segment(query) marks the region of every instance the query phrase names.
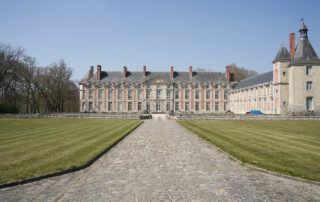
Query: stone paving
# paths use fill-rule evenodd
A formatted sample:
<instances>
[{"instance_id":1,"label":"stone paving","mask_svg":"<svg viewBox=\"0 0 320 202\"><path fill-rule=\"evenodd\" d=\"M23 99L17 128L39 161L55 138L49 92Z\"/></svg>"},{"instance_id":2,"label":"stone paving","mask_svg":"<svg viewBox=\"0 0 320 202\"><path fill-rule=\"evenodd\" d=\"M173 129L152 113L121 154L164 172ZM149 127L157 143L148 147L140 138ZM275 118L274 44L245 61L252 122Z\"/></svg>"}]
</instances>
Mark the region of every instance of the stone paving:
<instances>
[{"instance_id":1,"label":"stone paving","mask_svg":"<svg viewBox=\"0 0 320 202\"><path fill-rule=\"evenodd\" d=\"M154 119L156 120L148 120L90 167L81 171L32 183L0 190L0 201L51 201L55 200L64 201L320 201L320 186L267 174L249 169L230 159L216 148L185 129L172 120Z\"/></svg>"}]
</instances>

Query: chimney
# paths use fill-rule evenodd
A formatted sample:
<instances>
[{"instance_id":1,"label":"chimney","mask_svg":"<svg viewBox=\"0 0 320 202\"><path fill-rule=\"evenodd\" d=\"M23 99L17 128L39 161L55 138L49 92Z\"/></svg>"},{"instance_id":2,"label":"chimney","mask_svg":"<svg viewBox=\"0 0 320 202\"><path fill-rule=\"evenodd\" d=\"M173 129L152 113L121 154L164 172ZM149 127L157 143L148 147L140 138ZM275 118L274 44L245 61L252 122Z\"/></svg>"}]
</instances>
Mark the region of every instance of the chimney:
<instances>
[{"instance_id":1,"label":"chimney","mask_svg":"<svg viewBox=\"0 0 320 202\"><path fill-rule=\"evenodd\" d=\"M229 81L230 81L230 66L226 66L225 69L226 69L225 76L226 80Z\"/></svg>"},{"instance_id":2,"label":"chimney","mask_svg":"<svg viewBox=\"0 0 320 202\"><path fill-rule=\"evenodd\" d=\"M101 65L97 65L97 80L101 80Z\"/></svg>"},{"instance_id":3,"label":"chimney","mask_svg":"<svg viewBox=\"0 0 320 202\"><path fill-rule=\"evenodd\" d=\"M95 67L91 66L90 71L90 78L92 78L94 73L94 68Z\"/></svg>"},{"instance_id":4,"label":"chimney","mask_svg":"<svg viewBox=\"0 0 320 202\"><path fill-rule=\"evenodd\" d=\"M293 58L295 50L295 33L291 33L289 34L290 46L290 52L291 60Z\"/></svg>"},{"instance_id":5,"label":"chimney","mask_svg":"<svg viewBox=\"0 0 320 202\"><path fill-rule=\"evenodd\" d=\"M143 69L143 76L146 77L146 66L144 64Z\"/></svg>"},{"instance_id":6,"label":"chimney","mask_svg":"<svg viewBox=\"0 0 320 202\"><path fill-rule=\"evenodd\" d=\"M189 68L189 75L191 79L193 75L192 67L191 65Z\"/></svg>"},{"instance_id":7,"label":"chimney","mask_svg":"<svg viewBox=\"0 0 320 202\"><path fill-rule=\"evenodd\" d=\"M171 79L174 79L174 68L175 67L171 66L171 76L170 74Z\"/></svg>"},{"instance_id":8,"label":"chimney","mask_svg":"<svg viewBox=\"0 0 320 202\"><path fill-rule=\"evenodd\" d=\"M127 67L125 65L123 68L123 77L125 80L127 73Z\"/></svg>"}]
</instances>

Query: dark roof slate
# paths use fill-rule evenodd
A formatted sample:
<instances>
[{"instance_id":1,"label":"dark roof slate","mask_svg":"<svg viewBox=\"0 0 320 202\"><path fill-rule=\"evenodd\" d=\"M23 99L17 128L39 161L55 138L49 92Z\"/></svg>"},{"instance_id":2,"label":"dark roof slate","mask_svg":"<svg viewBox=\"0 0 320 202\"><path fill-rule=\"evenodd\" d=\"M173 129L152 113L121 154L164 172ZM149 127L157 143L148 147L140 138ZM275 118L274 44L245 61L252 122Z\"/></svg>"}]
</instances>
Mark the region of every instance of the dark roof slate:
<instances>
[{"instance_id":1,"label":"dark roof slate","mask_svg":"<svg viewBox=\"0 0 320 202\"><path fill-rule=\"evenodd\" d=\"M299 64L320 64L320 59L319 59L308 38L300 38L296 48L295 51L294 56L292 60L292 65Z\"/></svg>"},{"instance_id":2,"label":"dark roof slate","mask_svg":"<svg viewBox=\"0 0 320 202\"><path fill-rule=\"evenodd\" d=\"M194 82L199 82L203 83L214 82L227 83L227 81L224 74L223 74L219 72L195 72L194 70L193 75L191 79L188 72L174 72L174 78L172 81L170 76L171 72L151 72L147 71L146 73L146 77L144 78L142 72L135 72L127 71L127 74L125 80L123 77L123 72L119 71L113 71L109 72L103 71L101 73L101 81L104 82L113 82L115 83L120 82L129 83L127 82L134 83L145 82L151 80L155 78L161 78L165 80L170 81L185 83ZM96 77L96 73L92 79L88 78L89 74L87 74L80 82L97 81Z\"/></svg>"},{"instance_id":3,"label":"dark roof slate","mask_svg":"<svg viewBox=\"0 0 320 202\"><path fill-rule=\"evenodd\" d=\"M290 60L291 58L290 59L290 54L286 47L283 45L281 45L281 46L273 62L273 63L279 61Z\"/></svg>"},{"instance_id":4,"label":"dark roof slate","mask_svg":"<svg viewBox=\"0 0 320 202\"><path fill-rule=\"evenodd\" d=\"M248 78L241 81L239 83L234 89L240 89L245 88L256 85L271 82L273 79L273 71L269 71L271 72L262 73L264 74L259 74L259 75Z\"/></svg>"}]
</instances>

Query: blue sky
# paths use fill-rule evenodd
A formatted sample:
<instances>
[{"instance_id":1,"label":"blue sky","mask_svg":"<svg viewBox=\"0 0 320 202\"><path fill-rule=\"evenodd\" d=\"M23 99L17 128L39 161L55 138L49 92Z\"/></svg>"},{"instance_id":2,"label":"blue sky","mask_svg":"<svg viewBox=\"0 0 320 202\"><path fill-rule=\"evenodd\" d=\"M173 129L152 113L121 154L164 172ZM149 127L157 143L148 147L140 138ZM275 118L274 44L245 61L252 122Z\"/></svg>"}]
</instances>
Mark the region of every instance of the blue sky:
<instances>
[{"instance_id":1,"label":"blue sky","mask_svg":"<svg viewBox=\"0 0 320 202\"><path fill-rule=\"evenodd\" d=\"M0 42L23 47L29 55L35 57L40 65L46 66L63 58L74 71L73 79L81 79L91 66L101 64L103 70L122 71L122 67L126 65L130 71L142 71L142 66L146 64L148 71L169 71L172 65L179 71L187 71L189 65L223 72L226 65L233 63L262 73L272 69L272 62L282 42L288 47L289 32L296 32L296 41L299 36L298 30L301 25L300 18L304 18L309 31L309 38L317 53L320 54L320 1L316 0L297 1L249 0L234 1L226 0L221 1L207 0L145 0L129 1L117 0L112 1L92 0L88 1L58 0L30 0L26 1L10 0L0 0Z\"/></svg>"}]
</instances>

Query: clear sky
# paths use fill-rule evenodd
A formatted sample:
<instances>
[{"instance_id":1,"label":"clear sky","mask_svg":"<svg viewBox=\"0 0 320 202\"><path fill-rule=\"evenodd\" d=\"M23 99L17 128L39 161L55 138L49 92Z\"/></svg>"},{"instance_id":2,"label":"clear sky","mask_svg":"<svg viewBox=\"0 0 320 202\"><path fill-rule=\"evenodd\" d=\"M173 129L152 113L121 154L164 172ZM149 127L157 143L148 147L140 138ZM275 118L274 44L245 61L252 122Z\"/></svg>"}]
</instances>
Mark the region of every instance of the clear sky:
<instances>
[{"instance_id":1,"label":"clear sky","mask_svg":"<svg viewBox=\"0 0 320 202\"><path fill-rule=\"evenodd\" d=\"M272 62L282 42L288 47L290 32L295 32L297 41L301 24L300 18L304 18L309 31L309 38L317 53L320 54L320 0L287 0L240 0L223 0L217 1L207 0L126 0L92 0L88 1L72 0L0 0L0 42L23 47L28 55L35 57L40 65L46 66L63 58L74 71L73 79L81 79L89 69L91 65L101 64L103 70L122 71L122 67L126 65L130 71L142 71L142 66L146 64L148 71L170 71L170 66L174 66L176 71L188 71L188 66L199 67L223 72L226 65L233 63L262 73L272 69Z\"/></svg>"}]
</instances>

